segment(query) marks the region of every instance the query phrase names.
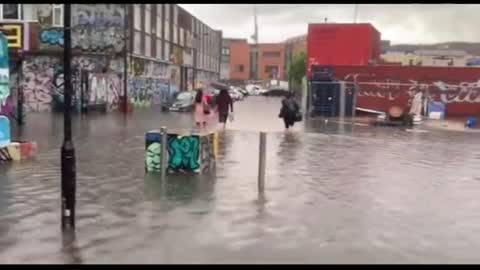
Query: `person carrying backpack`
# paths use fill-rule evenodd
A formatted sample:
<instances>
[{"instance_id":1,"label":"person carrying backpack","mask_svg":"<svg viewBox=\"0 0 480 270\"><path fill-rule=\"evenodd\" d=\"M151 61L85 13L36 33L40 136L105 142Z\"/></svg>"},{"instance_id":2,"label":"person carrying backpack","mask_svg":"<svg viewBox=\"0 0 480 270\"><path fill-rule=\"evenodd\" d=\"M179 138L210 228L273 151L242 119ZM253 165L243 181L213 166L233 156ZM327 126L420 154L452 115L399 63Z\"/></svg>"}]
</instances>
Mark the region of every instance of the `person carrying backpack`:
<instances>
[{"instance_id":1,"label":"person carrying backpack","mask_svg":"<svg viewBox=\"0 0 480 270\"><path fill-rule=\"evenodd\" d=\"M293 127L295 122L301 121L300 107L297 103L294 98L294 94L290 92L289 92L286 97L286 98L282 100L281 105L282 103L281 107L279 117L283 118L286 130L286 131L290 131L290 127Z\"/></svg>"}]
</instances>

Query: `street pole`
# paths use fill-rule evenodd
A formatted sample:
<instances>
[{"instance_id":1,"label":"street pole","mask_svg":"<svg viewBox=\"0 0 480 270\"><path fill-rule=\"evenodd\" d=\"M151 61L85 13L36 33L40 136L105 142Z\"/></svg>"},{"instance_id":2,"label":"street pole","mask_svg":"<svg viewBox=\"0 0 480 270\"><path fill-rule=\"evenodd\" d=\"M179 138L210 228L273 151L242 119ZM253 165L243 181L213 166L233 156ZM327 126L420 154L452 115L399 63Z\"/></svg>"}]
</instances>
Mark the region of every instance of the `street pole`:
<instances>
[{"instance_id":1,"label":"street pole","mask_svg":"<svg viewBox=\"0 0 480 270\"><path fill-rule=\"evenodd\" d=\"M266 132L260 132L259 151L259 160L258 181L258 190L259 194L263 195L264 194L265 186L265 179L266 159Z\"/></svg>"},{"instance_id":2,"label":"street pole","mask_svg":"<svg viewBox=\"0 0 480 270\"><path fill-rule=\"evenodd\" d=\"M291 92L293 91L292 82L292 71L293 63L292 65L293 55L292 57L293 51L293 44L289 44L288 46L289 50L289 70L288 74L289 86L289 91Z\"/></svg>"},{"instance_id":3,"label":"street pole","mask_svg":"<svg viewBox=\"0 0 480 270\"><path fill-rule=\"evenodd\" d=\"M127 62L128 54L127 44L128 40L127 35L128 35L128 31L127 27L128 23L128 19L127 15L128 11L128 5L124 3L124 103L123 105L124 109L124 113L127 114L128 112L128 88L127 90L128 84L128 60Z\"/></svg>"},{"instance_id":4,"label":"street pole","mask_svg":"<svg viewBox=\"0 0 480 270\"><path fill-rule=\"evenodd\" d=\"M64 87L64 139L61 150L61 218L62 230L69 229L74 229L75 225L75 202L76 184L75 151L72 136L71 109L72 100L71 65L71 4L64 4Z\"/></svg>"}]
</instances>

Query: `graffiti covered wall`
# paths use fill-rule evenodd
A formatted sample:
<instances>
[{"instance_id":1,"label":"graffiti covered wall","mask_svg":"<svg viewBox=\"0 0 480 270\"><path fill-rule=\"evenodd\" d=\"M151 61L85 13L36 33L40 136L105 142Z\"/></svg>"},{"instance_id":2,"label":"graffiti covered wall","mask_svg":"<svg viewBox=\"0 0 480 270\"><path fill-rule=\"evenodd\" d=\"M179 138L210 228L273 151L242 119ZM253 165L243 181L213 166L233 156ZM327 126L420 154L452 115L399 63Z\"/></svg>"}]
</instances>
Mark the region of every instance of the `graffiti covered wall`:
<instances>
[{"instance_id":1,"label":"graffiti covered wall","mask_svg":"<svg viewBox=\"0 0 480 270\"><path fill-rule=\"evenodd\" d=\"M170 82L168 65L161 63L138 58L133 58L133 59L130 65L130 69L131 73L128 80L128 88L131 102L138 108L155 106L160 104L165 101L175 93L175 88L171 86Z\"/></svg>"},{"instance_id":2,"label":"graffiti covered wall","mask_svg":"<svg viewBox=\"0 0 480 270\"><path fill-rule=\"evenodd\" d=\"M93 73L115 74L115 76L109 75L102 79L90 74L89 79L95 78L94 87L99 82L105 81L106 88L111 95L105 96L109 98L108 103L110 111L118 106L118 94L122 92L123 84L116 74L123 73L124 69L122 52L125 42L123 38L124 30L124 10L122 4L73 4L72 9L72 48L82 52L82 56L75 56L72 60L72 85L74 93L72 104L76 109L80 111L81 81L81 72L86 71ZM25 57L23 64L21 84L24 94L25 112L40 112L56 110L62 110L64 101L63 92L64 87L62 55L57 53L53 54L50 52L60 52L64 50L63 27L55 26L53 20L53 4L38 4L36 8L39 27L38 37L39 49L44 55L30 55ZM102 93L103 89L99 88L98 95ZM93 55L96 53L103 53L100 55ZM90 87L92 82L88 82Z\"/></svg>"},{"instance_id":3,"label":"graffiti covered wall","mask_svg":"<svg viewBox=\"0 0 480 270\"><path fill-rule=\"evenodd\" d=\"M334 66L335 79L358 83L358 91L357 106L377 110L385 111L392 106L406 106L412 98L417 89L421 89L428 90L429 95L436 101L441 101L446 103L446 113L450 116L480 115L480 69L476 68L444 67L391 66Z\"/></svg>"},{"instance_id":4,"label":"graffiti covered wall","mask_svg":"<svg viewBox=\"0 0 480 270\"><path fill-rule=\"evenodd\" d=\"M210 83L218 81L218 74L210 72L202 71L200 70L196 72L195 83L194 87L197 88L209 87Z\"/></svg>"},{"instance_id":5,"label":"graffiti covered wall","mask_svg":"<svg viewBox=\"0 0 480 270\"><path fill-rule=\"evenodd\" d=\"M21 82L21 87L23 87L25 112L44 112L62 108L64 99L63 95L64 91L63 62L61 62L59 57L51 56L30 56L25 58L23 65L23 74ZM95 89L99 81L97 75L92 75L104 70L105 65L101 58L92 56L79 56L72 59L72 87L74 93L72 101L74 106L78 111L80 108L80 101L81 91L80 93L81 71L83 70L91 72L89 79L89 89ZM110 92L108 105L111 110L116 109L118 102L118 96L123 90L123 84L118 74L113 72L105 73L106 89ZM91 87L93 77L95 78L94 87Z\"/></svg>"},{"instance_id":6,"label":"graffiti covered wall","mask_svg":"<svg viewBox=\"0 0 480 270\"><path fill-rule=\"evenodd\" d=\"M182 172L197 173L206 173L215 168L216 153L218 146L217 133L209 133L211 134L193 135L188 135L184 136L177 134L168 134L167 143L168 156L167 161L169 173L178 173ZM146 134L146 144L145 167L147 172L160 172L161 166L161 134L157 132L150 132Z\"/></svg>"},{"instance_id":7,"label":"graffiti covered wall","mask_svg":"<svg viewBox=\"0 0 480 270\"><path fill-rule=\"evenodd\" d=\"M121 53L124 49L125 42L124 37L124 20L125 12L124 7L120 4L74 4L72 8L72 47L80 49L84 51L93 52L99 52L110 51L116 53Z\"/></svg>"},{"instance_id":8,"label":"graffiti covered wall","mask_svg":"<svg viewBox=\"0 0 480 270\"><path fill-rule=\"evenodd\" d=\"M122 89L121 74L117 74L101 73L97 74L93 73L90 73L88 83L89 85L87 93L85 93L85 98L88 105L101 105L105 104L107 107L107 111L112 111L117 109L120 101L120 97Z\"/></svg>"}]
</instances>

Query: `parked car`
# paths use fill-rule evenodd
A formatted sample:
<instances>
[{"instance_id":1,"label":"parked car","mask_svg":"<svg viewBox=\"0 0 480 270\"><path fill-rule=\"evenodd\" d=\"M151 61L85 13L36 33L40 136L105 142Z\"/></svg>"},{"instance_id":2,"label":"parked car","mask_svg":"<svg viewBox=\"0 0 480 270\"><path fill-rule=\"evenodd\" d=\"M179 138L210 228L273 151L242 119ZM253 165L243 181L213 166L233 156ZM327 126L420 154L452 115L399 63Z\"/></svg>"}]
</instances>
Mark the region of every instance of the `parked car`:
<instances>
[{"instance_id":1,"label":"parked car","mask_svg":"<svg viewBox=\"0 0 480 270\"><path fill-rule=\"evenodd\" d=\"M249 95L248 91L247 90L240 87L236 87L236 90L243 94L244 97Z\"/></svg>"},{"instance_id":2,"label":"parked car","mask_svg":"<svg viewBox=\"0 0 480 270\"><path fill-rule=\"evenodd\" d=\"M234 87L230 87L229 92L230 95L232 99L236 100L234 101L243 100L243 94Z\"/></svg>"},{"instance_id":3,"label":"parked car","mask_svg":"<svg viewBox=\"0 0 480 270\"><path fill-rule=\"evenodd\" d=\"M271 89L266 92L262 93L263 96L269 96L282 97L286 97L290 92L288 90L280 89Z\"/></svg>"},{"instance_id":4,"label":"parked car","mask_svg":"<svg viewBox=\"0 0 480 270\"><path fill-rule=\"evenodd\" d=\"M187 92L182 92L178 94L175 100L171 106L169 108L170 111L174 111L185 112L193 111L194 105L195 96L196 92L194 91L185 91Z\"/></svg>"}]
</instances>

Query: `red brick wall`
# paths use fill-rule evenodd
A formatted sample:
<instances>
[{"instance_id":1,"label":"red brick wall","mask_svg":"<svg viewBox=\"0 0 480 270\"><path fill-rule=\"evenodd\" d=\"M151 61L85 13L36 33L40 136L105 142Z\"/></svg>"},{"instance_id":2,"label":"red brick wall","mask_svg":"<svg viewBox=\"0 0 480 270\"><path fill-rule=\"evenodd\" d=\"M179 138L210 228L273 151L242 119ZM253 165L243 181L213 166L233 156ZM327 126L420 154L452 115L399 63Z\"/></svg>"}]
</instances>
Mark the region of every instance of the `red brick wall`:
<instances>
[{"instance_id":1,"label":"red brick wall","mask_svg":"<svg viewBox=\"0 0 480 270\"><path fill-rule=\"evenodd\" d=\"M285 80L284 76L285 64L285 46L282 42L277 44L259 44L259 52L258 71L258 75L260 80L270 80L269 76L270 74L265 71L266 66L278 66L277 75L277 79L281 80ZM279 57L265 57L263 52L279 52Z\"/></svg>"},{"instance_id":2,"label":"red brick wall","mask_svg":"<svg viewBox=\"0 0 480 270\"><path fill-rule=\"evenodd\" d=\"M230 80L248 80L250 73L250 57L249 46L246 41L231 41L230 46ZM237 65L243 65L243 72L237 71Z\"/></svg>"}]
</instances>

